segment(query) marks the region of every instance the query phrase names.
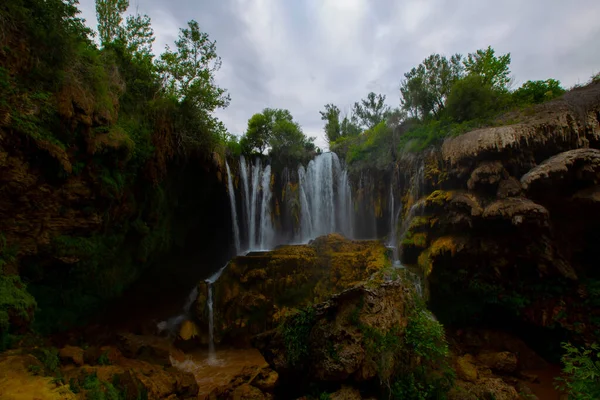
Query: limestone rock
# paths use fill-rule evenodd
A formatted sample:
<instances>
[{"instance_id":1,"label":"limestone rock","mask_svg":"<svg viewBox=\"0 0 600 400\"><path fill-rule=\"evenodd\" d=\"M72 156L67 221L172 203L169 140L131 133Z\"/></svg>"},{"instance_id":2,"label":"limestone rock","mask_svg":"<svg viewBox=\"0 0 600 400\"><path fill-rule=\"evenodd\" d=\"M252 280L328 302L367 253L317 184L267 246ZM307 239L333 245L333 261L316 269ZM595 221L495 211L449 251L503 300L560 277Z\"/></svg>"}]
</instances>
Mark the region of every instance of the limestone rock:
<instances>
[{"instance_id":1,"label":"limestone rock","mask_svg":"<svg viewBox=\"0 0 600 400\"><path fill-rule=\"evenodd\" d=\"M361 400L362 398L359 390L350 386L342 386L341 389L331 394L329 397L330 400Z\"/></svg>"},{"instance_id":2,"label":"limestone rock","mask_svg":"<svg viewBox=\"0 0 600 400\"><path fill-rule=\"evenodd\" d=\"M472 173L467 183L468 190L484 190L490 187L494 189L503 178L507 178L508 174L501 163L498 161L485 161L480 164Z\"/></svg>"},{"instance_id":3,"label":"limestone rock","mask_svg":"<svg viewBox=\"0 0 600 400\"><path fill-rule=\"evenodd\" d=\"M510 197L520 197L522 188L520 181L514 177L510 177L507 179L503 180L499 183L498 188L496 195L498 198L502 199Z\"/></svg>"},{"instance_id":4,"label":"limestone rock","mask_svg":"<svg viewBox=\"0 0 600 400\"><path fill-rule=\"evenodd\" d=\"M82 366L84 363L84 351L82 348L73 346L66 346L59 350L59 357L63 363L72 363L78 366Z\"/></svg>"},{"instance_id":5,"label":"limestone rock","mask_svg":"<svg viewBox=\"0 0 600 400\"><path fill-rule=\"evenodd\" d=\"M265 399L271 399L274 390L278 380L278 373L267 367L263 368L257 367L244 367L241 372L232 378L228 384L216 388L212 390L208 397L211 400Z\"/></svg>"},{"instance_id":6,"label":"limestone rock","mask_svg":"<svg viewBox=\"0 0 600 400\"><path fill-rule=\"evenodd\" d=\"M580 186L582 182L588 182L588 184L597 184L600 180L600 150L596 149L577 149L564 152L556 155L546 160L523 176L521 179L523 189L527 192L532 192L536 193L540 196L547 196L549 191L553 191L560 190L561 187L572 185L575 180Z\"/></svg>"},{"instance_id":7,"label":"limestone rock","mask_svg":"<svg viewBox=\"0 0 600 400\"><path fill-rule=\"evenodd\" d=\"M177 360L181 361L185 359L185 355L179 350L172 346L170 342L163 338L147 336L141 336L128 333L119 334L117 345L122 354L129 358L135 358L157 364L167 366L171 366L171 357Z\"/></svg>"},{"instance_id":8,"label":"limestone rock","mask_svg":"<svg viewBox=\"0 0 600 400\"><path fill-rule=\"evenodd\" d=\"M496 352L479 354L477 357L477 360L488 367L492 370L496 372L503 373L514 373L517 369L518 360L515 354L505 351L503 352Z\"/></svg>"},{"instance_id":9,"label":"limestone rock","mask_svg":"<svg viewBox=\"0 0 600 400\"><path fill-rule=\"evenodd\" d=\"M465 355L457 358L456 363L456 372L459 379L466 381L473 382L477 381L479 375L475 364L475 360L473 356L469 354Z\"/></svg>"},{"instance_id":10,"label":"limestone rock","mask_svg":"<svg viewBox=\"0 0 600 400\"><path fill-rule=\"evenodd\" d=\"M395 280L360 285L333 296L327 301L314 306L314 321L306 323L307 334L306 341L302 346L307 349L307 353L300 356L292 354L281 331L277 329L267 332L256 337L253 344L263 355L270 366L278 372L285 380L302 378L324 382L340 382L351 378L360 381L370 380L378 375L377 362L381 361L365 349L363 337L365 329L383 334L401 335L407 324L407 317L405 313L414 299L413 289L406 286L400 277ZM390 356L388 367L393 370L395 359Z\"/></svg>"},{"instance_id":11,"label":"limestone rock","mask_svg":"<svg viewBox=\"0 0 600 400\"><path fill-rule=\"evenodd\" d=\"M273 328L278 325L280 319L292 312L309 304L325 300L328 296L353 286L385 266L386 258L386 249L380 241L354 241L346 239L337 233L315 239L309 245L293 245L281 246L270 252L257 252L234 258L218 280L213 286L215 339L217 343L224 340L236 344L248 344L252 336ZM201 285L196 305L196 311L201 331L208 331L208 320L206 286Z\"/></svg>"},{"instance_id":12,"label":"limestone rock","mask_svg":"<svg viewBox=\"0 0 600 400\"><path fill-rule=\"evenodd\" d=\"M27 400L31 399L42 400L67 400L76 399L75 394L71 392L68 385L62 385L53 383L53 377L48 377L33 375L29 370L29 366L35 366L41 369L43 364L33 356L28 354L22 354L18 351L8 351L0 355L0 398L8 400Z\"/></svg>"},{"instance_id":13,"label":"limestone rock","mask_svg":"<svg viewBox=\"0 0 600 400\"><path fill-rule=\"evenodd\" d=\"M495 202L486 207L483 213L483 218L488 219L505 220L516 226L523 224L531 224L543 227L548 225L549 212L544 207L529 200L524 198L507 198Z\"/></svg>"},{"instance_id":14,"label":"limestone rock","mask_svg":"<svg viewBox=\"0 0 600 400\"><path fill-rule=\"evenodd\" d=\"M458 381L449 394L449 400L478 400L483 399L506 400L522 400L515 388L511 385L498 378L484 378L474 382L470 382Z\"/></svg>"}]
</instances>

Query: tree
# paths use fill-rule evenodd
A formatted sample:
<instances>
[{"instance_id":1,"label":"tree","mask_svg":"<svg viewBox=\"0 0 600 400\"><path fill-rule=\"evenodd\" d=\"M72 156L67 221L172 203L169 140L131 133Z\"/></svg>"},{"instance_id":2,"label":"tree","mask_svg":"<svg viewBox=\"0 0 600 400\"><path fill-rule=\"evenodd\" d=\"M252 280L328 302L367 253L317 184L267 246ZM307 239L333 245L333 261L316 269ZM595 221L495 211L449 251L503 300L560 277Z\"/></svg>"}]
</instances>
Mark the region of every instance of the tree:
<instances>
[{"instance_id":1,"label":"tree","mask_svg":"<svg viewBox=\"0 0 600 400\"><path fill-rule=\"evenodd\" d=\"M461 63L462 57L460 54L455 54L449 59L438 54L432 54L419 65L404 75L405 77L400 87L402 107L413 117L425 119L432 115L438 118L445 105L446 99L450 92L452 85L464 75L463 68Z\"/></svg>"},{"instance_id":2,"label":"tree","mask_svg":"<svg viewBox=\"0 0 600 400\"><path fill-rule=\"evenodd\" d=\"M510 52L497 58L494 50L489 45L488 48L478 50L474 53L469 53L467 59L463 61L466 71L470 74L476 74L482 76L484 84L491 85L494 89L507 91L511 80L509 66L511 59Z\"/></svg>"},{"instance_id":3,"label":"tree","mask_svg":"<svg viewBox=\"0 0 600 400\"><path fill-rule=\"evenodd\" d=\"M96 11L98 23L98 30L102 46L110 43L118 37L120 33L122 18L123 13L126 11L129 5L129 0L96 0Z\"/></svg>"},{"instance_id":4,"label":"tree","mask_svg":"<svg viewBox=\"0 0 600 400\"><path fill-rule=\"evenodd\" d=\"M152 50L152 45L155 39L153 30L151 27L151 20L149 16L137 14L137 15L127 17L124 29L121 32L122 39L129 51L133 54L138 54L142 56L151 56Z\"/></svg>"},{"instance_id":5,"label":"tree","mask_svg":"<svg viewBox=\"0 0 600 400\"><path fill-rule=\"evenodd\" d=\"M199 24L192 19L188 24L188 29L181 29L179 37L175 43L177 51L171 51L168 45L157 64L165 82L165 86L169 95L191 102L201 109L211 112L218 108L226 108L229 104L230 98L226 91L215 84L213 74L221 68L221 60L216 53L216 43L210 40L208 34L200 31Z\"/></svg>"},{"instance_id":6,"label":"tree","mask_svg":"<svg viewBox=\"0 0 600 400\"><path fill-rule=\"evenodd\" d=\"M383 121L384 121L389 110L389 107L385 103L386 96L381 94L377 95L373 92L370 92L367 96L367 98L355 103L353 109L353 114L358 118L360 127L364 129L371 129Z\"/></svg>"},{"instance_id":7,"label":"tree","mask_svg":"<svg viewBox=\"0 0 600 400\"><path fill-rule=\"evenodd\" d=\"M483 76L475 74L476 75L470 75L456 82L452 88L447 100L446 113L449 117L458 122L479 119L484 119L491 116L499 110L502 106L501 100L503 93L493 88L489 83L485 82Z\"/></svg>"},{"instance_id":8,"label":"tree","mask_svg":"<svg viewBox=\"0 0 600 400\"><path fill-rule=\"evenodd\" d=\"M565 93L565 89L560 85L560 81L552 79L546 79L548 80L527 81L518 89L512 94L517 103L524 104L531 104L533 103L538 104L557 97Z\"/></svg>"},{"instance_id":9,"label":"tree","mask_svg":"<svg viewBox=\"0 0 600 400\"><path fill-rule=\"evenodd\" d=\"M333 142L338 139L341 135L340 112L339 108L333 104L326 104L325 107L325 111L320 111L321 119L326 122L324 129L326 136L327 140L329 143Z\"/></svg>"}]
</instances>

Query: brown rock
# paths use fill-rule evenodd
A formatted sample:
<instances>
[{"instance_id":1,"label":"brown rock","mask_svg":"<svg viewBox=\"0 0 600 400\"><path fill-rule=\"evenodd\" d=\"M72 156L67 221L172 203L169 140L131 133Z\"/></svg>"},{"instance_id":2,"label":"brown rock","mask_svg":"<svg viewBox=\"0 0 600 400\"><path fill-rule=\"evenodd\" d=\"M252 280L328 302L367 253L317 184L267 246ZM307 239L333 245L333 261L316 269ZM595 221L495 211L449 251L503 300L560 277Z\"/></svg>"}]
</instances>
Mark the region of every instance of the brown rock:
<instances>
[{"instance_id":1,"label":"brown rock","mask_svg":"<svg viewBox=\"0 0 600 400\"><path fill-rule=\"evenodd\" d=\"M474 382L478 379L478 373L474 358L470 353L465 355L457 358L456 363L456 369L457 377L465 381Z\"/></svg>"},{"instance_id":2,"label":"brown rock","mask_svg":"<svg viewBox=\"0 0 600 400\"><path fill-rule=\"evenodd\" d=\"M483 213L483 218L488 219L507 220L513 225L531 224L543 227L548 226L549 213L544 207L529 200L524 198L509 198L496 201L486 207Z\"/></svg>"},{"instance_id":3,"label":"brown rock","mask_svg":"<svg viewBox=\"0 0 600 400\"><path fill-rule=\"evenodd\" d=\"M521 184L519 180L514 177L509 177L508 179L502 180L498 186L497 197L502 199L510 197L517 197L521 195Z\"/></svg>"},{"instance_id":4,"label":"brown rock","mask_svg":"<svg viewBox=\"0 0 600 400\"><path fill-rule=\"evenodd\" d=\"M600 150L588 148L565 151L546 160L536 167L531 170L521 178L521 182L523 189L527 192L536 192L547 197L549 191L560 190L560 186L570 185L576 180L580 186L583 182L588 182L592 184L597 184L600 180Z\"/></svg>"},{"instance_id":5,"label":"brown rock","mask_svg":"<svg viewBox=\"0 0 600 400\"><path fill-rule=\"evenodd\" d=\"M335 392L329 396L329 400L361 400L362 398L359 390L350 386L343 385L341 389Z\"/></svg>"},{"instance_id":6,"label":"brown rock","mask_svg":"<svg viewBox=\"0 0 600 400\"><path fill-rule=\"evenodd\" d=\"M467 183L468 190L473 190L486 189L486 187L490 187L494 188L502 179L507 177L508 175L502 164L498 161L485 161L480 164L472 173L470 178Z\"/></svg>"},{"instance_id":7,"label":"brown rock","mask_svg":"<svg viewBox=\"0 0 600 400\"><path fill-rule=\"evenodd\" d=\"M265 395L261 391L255 387L248 384L243 384L235 389L232 394L230 398L232 400L261 400L265 399Z\"/></svg>"},{"instance_id":8,"label":"brown rock","mask_svg":"<svg viewBox=\"0 0 600 400\"><path fill-rule=\"evenodd\" d=\"M80 366L84 365L84 351L82 348L73 346L66 346L59 350L59 357L63 363L71 363Z\"/></svg>"},{"instance_id":9,"label":"brown rock","mask_svg":"<svg viewBox=\"0 0 600 400\"><path fill-rule=\"evenodd\" d=\"M507 351L502 352L496 352L479 354L477 357L477 360L492 370L496 372L503 373L513 373L517 370L518 360L515 354Z\"/></svg>"},{"instance_id":10,"label":"brown rock","mask_svg":"<svg viewBox=\"0 0 600 400\"><path fill-rule=\"evenodd\" d=\"M182 362L185 358L184 353L174 347L167 339L163 338L148 336L141 336L128 333L118 335L118 348L126 357L138 359L157 364L167 366L171 366L171 357Z\"/></svg>"},{"instance_id":11,"label":"brown rock","mask_svg":"<svg viewBox=\"0 0 600 400\"><path fill-rule=\"evenodd\" d=\"M515 388L498 378L484 378L474 382L457 381L455 385L448 395L449 400L473 400L490 399L499 400L522 400Z\"/></svg>"},{"instance_id":12,"label":"brown rock","mask_svg":"<svg viewBox=\"0 0 600 400\"><path fill-rule=\"evenodd\" d=\"M270 368L263 368L252 382L252 385L264 392L273 392L278 381L279 377L278 373Z\"/></svg>"}]
</instances>

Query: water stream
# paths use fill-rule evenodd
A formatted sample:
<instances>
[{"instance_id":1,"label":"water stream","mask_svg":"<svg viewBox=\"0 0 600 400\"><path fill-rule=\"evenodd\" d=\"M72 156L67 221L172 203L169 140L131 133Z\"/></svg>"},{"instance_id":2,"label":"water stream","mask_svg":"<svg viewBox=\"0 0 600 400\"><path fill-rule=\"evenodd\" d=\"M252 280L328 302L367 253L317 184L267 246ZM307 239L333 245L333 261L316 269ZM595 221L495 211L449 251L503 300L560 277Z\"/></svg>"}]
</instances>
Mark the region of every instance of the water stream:
<instances>
[{"instance_id":1,"label":"water stream","mask_svg":"<svg viewBox=\"0 0 600 400\"><path fill-rule=\"evenodd\" d=\"M228 180L228 188L230 204L233 231L234 235L235 254L237 255L240 251L241 247L241 243L240 234L237 215L237 211L233 181L229 165L226 160L226 168Z\"/></svg>"},{"instance_id":2,"label":"water stream","mask_svg":"<svg viewBox=\"0 0 600 400\"><path fill-rule=\"evenodd\" d=\"M207 283L207 303L209 318L209 340L208 363L217 364L218 362L216 355L214 340L214 311L213 307L214 303L213 285L219 278L228 265L230 263L227 263L220 269L211 276L204 281Z\"/></svg>"}]
</instances>

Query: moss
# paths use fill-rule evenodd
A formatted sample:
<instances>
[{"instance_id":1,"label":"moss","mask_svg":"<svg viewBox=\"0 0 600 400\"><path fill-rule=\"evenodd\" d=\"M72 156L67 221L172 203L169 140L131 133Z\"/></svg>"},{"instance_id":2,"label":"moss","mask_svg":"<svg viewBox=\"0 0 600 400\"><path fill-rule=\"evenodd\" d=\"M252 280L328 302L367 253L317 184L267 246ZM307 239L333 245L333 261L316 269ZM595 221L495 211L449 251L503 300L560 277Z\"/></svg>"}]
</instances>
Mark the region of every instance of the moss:
<instances>
[{"instance_id":1,"label":"moss","mask_svg":"<svg viewBox=\"0 0 600 400\"><path fill-rule=\"evenodd\" d=\"M295 366L303 364L307 359L310 351L309 344L309 336L315 321L315 310L311 307L299 310L290 316L281 324L279 328L283 338L286 350L287 361L290 365Z\"/></svg>"},{"instance_id":2,"label":"moss","mask_svg":"<svg viewBox=\"0 0 600 400\"><path fill-rule=\"evenodd\" d=\"M443 206L451 200L453 196L452 192L440 190L436 190L427 197L425 202L425 206L429 208L432 207L439 207Z\"/></svg>"},{"instance_id":3,"label":"moss","mask_svg":"<svg viewBox=\"0 0 600 400\"><path fill-rule=\"evenodd\" d=\"M414 234L410 231L408 231L405 237L402 242L403 247L404 246L413 246L421 248L423 248L427 247L427 234L425 233L414 233Z\"/></svg>"}]
</instances>

